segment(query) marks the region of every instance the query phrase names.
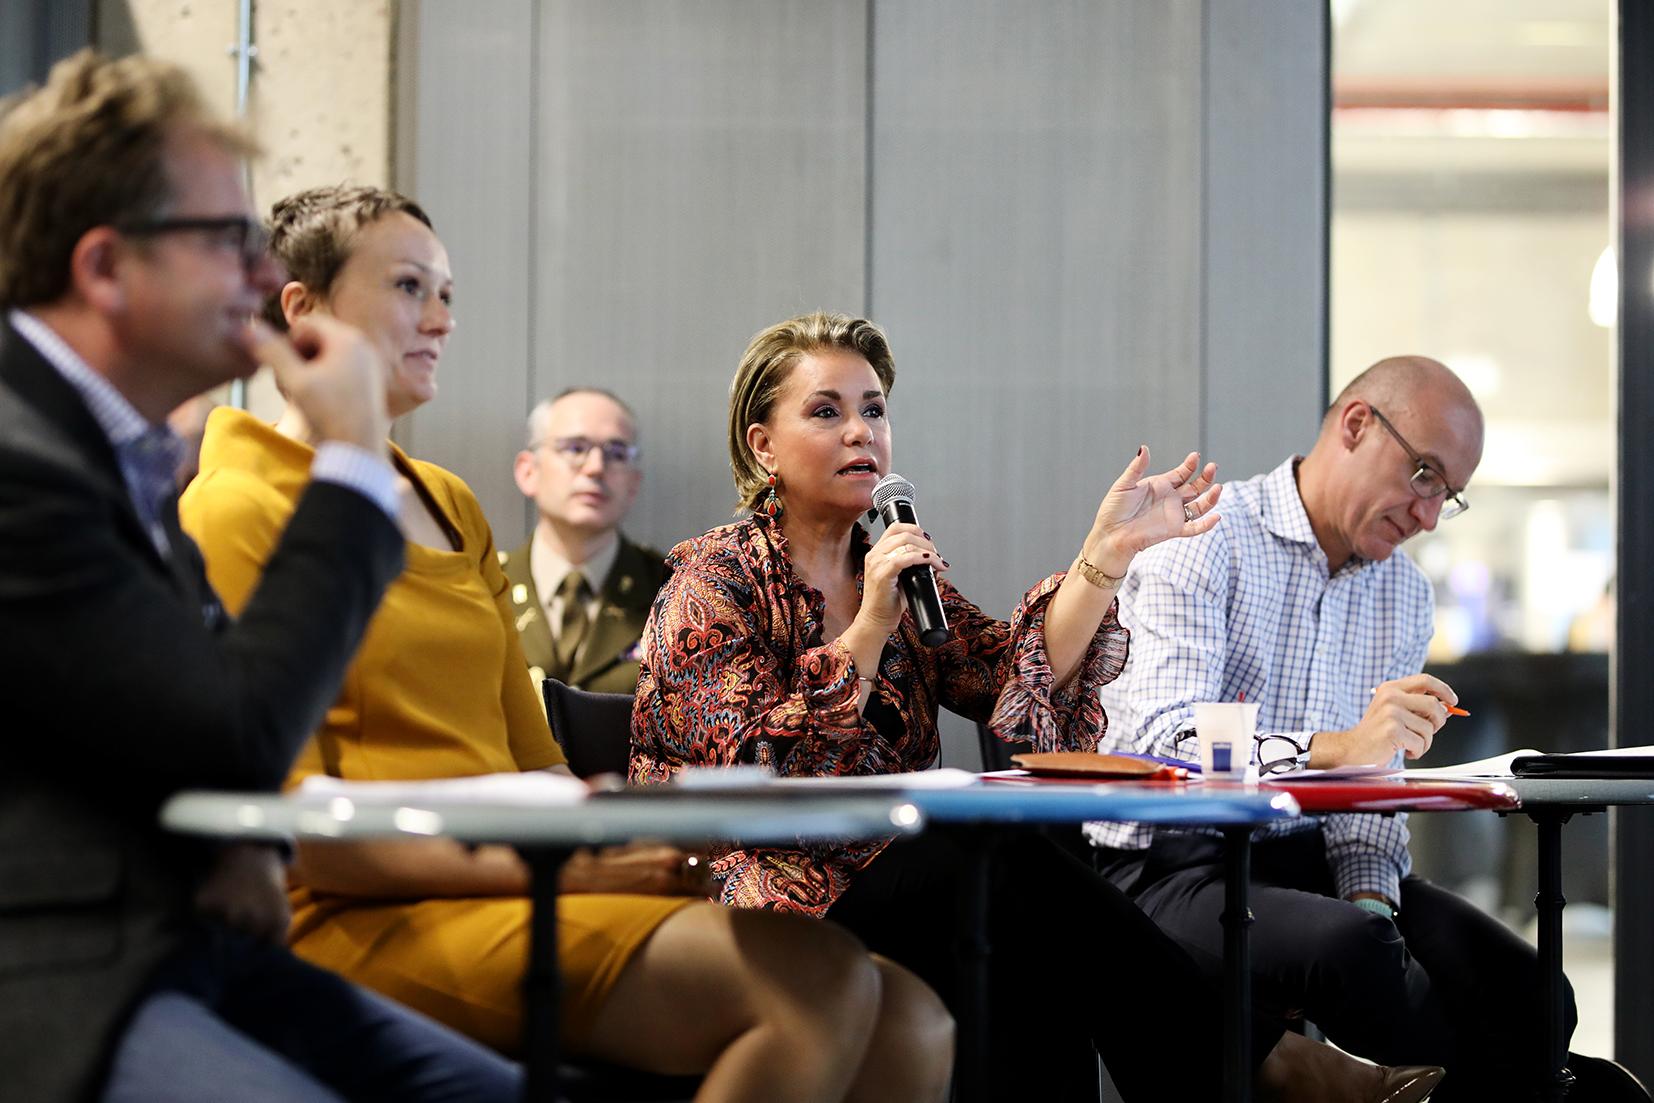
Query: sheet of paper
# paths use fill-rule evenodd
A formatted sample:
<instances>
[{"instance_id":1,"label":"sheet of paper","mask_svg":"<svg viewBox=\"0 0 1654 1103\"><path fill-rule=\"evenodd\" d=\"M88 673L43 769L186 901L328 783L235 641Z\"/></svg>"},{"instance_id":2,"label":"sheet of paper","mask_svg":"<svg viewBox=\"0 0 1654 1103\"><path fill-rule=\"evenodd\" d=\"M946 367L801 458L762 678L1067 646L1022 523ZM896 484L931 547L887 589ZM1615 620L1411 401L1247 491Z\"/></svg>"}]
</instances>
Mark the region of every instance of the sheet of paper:
<instances>
[{"instance_id":1,"label":"sheet of paper","mask_svg":"<svg viewBox=\"0 0 1654 1103\"><path fill-rule=\"evenodd\" d=\"M579 803L589 794L586 785L577 778L538 770L427 780L389 781L354 781L325 776L308 777L299 789L300 796L327 798L341 797L368 802L393 802L416 803L434 801L487 804L516 804L534 806L565 806Z\"/></svg>"},{"instance_id":2,"label":"sheet of paper","mask_svg":"<svg viewBox=\"0 0 1654 1103\"><path fill-rule=\"evenodd\" d=\"M776 777L764 769L754 766L737 766L724 768L696 768L682 771L675 778L674 785L699 791L806 788L853 789L877 788L940 789L964 788L977 783L979 775L962 769L948 768L888 774L818 777Z\"/></svg>"},{"instance_id":3,"label":"sheet of paper","mask_svg":"<svg viewBox=\"0 0 1654 1103\"><path fill-rule=\"evenodd\" d=\"M792 787L866 788L948 789L965 788L978 783L979 774L958 768L939 768L930 770L889 774L800 778L777 778L775 784L779 786Z\"/></svg>"},{"instance_id":4,"label":"sheet of paper","mask_svg":"<svg viewBox=\"0 0 1654 1103\"><path fill-rule=\"evenodd\" d=\"M1500 755L1464 763L1435 767L1410 768L1404 772L1410 778L1439 778L1444 779L1493 777L1508 778L1512 773L1512 762L1518 757L1539 755L1545 753L1534 749L1521 749Z\"/></svg>"},{"instance_id":5,"label":"sheet of paper","mask_svg":"<svg viewBox=\"0 0 1654 1103\"><path fill-rule=\"evenodd\" d=\"M1347 765L1321 769L1303 769L1286 773L1273 774L1261 779L1268 782L1325 780L1334 781L1355 778L1364 778L1400 775L1402 771L1395 770L1387 765Z\"/></svg>"}]
</instances>

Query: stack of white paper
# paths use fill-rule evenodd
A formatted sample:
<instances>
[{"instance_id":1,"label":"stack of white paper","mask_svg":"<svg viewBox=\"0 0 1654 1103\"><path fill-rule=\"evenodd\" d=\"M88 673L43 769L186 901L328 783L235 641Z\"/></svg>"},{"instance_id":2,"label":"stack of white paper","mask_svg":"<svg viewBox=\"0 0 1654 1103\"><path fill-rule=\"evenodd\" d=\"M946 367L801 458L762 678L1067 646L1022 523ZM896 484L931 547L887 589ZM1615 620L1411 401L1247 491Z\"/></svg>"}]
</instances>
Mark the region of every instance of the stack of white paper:
<instances>
[{"instance_id":1,"label":"stack of white paper","mask_svg":"<svg viewBox=\"0 0 1654 1103\"><path fill-rule=\"evenodd\" d=\"M428 780L390 781L354 781L319 775L307 778L298 791L302 797L327 799L341 797L366 803L393 803L416 804L429 802L555 806L573 805L583 800L589 791L584 782L571 776L536 770Z\"/></svg>"}]
</instances>

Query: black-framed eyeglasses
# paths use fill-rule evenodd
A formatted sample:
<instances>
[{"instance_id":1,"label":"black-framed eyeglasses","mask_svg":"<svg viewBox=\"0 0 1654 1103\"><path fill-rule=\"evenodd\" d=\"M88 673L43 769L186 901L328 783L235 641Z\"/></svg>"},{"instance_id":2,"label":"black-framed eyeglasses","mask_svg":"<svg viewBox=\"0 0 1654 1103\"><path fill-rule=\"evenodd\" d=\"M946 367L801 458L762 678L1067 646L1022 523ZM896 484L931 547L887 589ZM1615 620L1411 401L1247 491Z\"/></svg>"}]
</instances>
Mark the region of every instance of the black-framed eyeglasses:
<instances>
[{"instance_id":1,"label":"black-framed eyeglasses","mask_svg":"<svg viewBox=\"0 0 1654 1103\"><path fill-rule=\"evenodd\" d=\"M1259 734L1256 738L1260 777L1293 772L1307 765L1308 741L1301 744L1290 736L1279 733Z\"/></svg>"},{"instance_id":2,"label":"black-framed eyeglasses","mask_svg":"<svg viewBox=\"0 0 1654 1103\"><path fill-rule=\"evenodd\" d=\"M1453 488L1449 486L1444 475L1420 455L1406 440L1378 408L1368 404L1374 416L1404 450L1415 468L1410 479L1410 487L1415 495L1423 499L1444 498L1438 518L1445 521L1464 512L1470 507L1463 494L1463 488Z\"/></svg>"},{"instance_id":3,"label":"black-framed eyeglasses","mask_svg":"<svg viewBox=\"0 0 1654 1103\"><path fill-rule=\"evenodd\" d=\"M268 254L269 234L262 222L250 216L194 217L156 219L116 226L122 234L137 237L150 237L176 233L196 232L205 235L209 243L237 253L244 269L251 271Z\"/></svg>"},{"instance_id":4,"label":"black-framed eyeglasses","mask_svg":"<svg viewBox=\"0 0 1654 1103\"><path fill-rule=\"evenodd\" d=\"M640 454L640 448L635 444L621 440L594 441L584 437L565 437L536 443L535 447L545 447L557 455L572 468L580 468L594 449L599 451L606 465L631 466L635 464Z\"/></svg>"}]
</instances>

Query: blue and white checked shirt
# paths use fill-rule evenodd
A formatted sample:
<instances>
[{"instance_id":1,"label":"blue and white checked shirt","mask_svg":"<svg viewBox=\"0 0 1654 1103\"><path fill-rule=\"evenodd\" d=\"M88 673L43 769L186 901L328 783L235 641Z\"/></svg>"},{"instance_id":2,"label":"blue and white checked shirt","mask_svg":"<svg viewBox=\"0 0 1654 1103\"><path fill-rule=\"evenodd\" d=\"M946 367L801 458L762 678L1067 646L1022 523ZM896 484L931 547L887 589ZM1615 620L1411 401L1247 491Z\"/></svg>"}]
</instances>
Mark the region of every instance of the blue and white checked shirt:
<instances>
[{"instance_id":1,"label":"blue and white checked shirt","mask_svg":"<svg viewBox=\"0 0 1654 1103\"><path fill-rule=\"evenodd\" d=\"M93 370L54 330L33 316L15 308L6 315L14 330L31 344L78 393L111 444L134 506L162 558L170 557L170 544L160 518L166 500L177 492L176 473L185 443L164 423L152 426L110 382ZM395 522L399 513L398 477L387 459L350 444L334 441L321 444L312 462L311 479L339 484L367 496Z\"/></svg>"},{"instance_id":2,"label":"blue and white checked shirt","mask_svg":"<svg viewBox=\"0 0 1654 1103\"><path fill-rule=\"evenodd\" d=\"M1217 528L1194 539L1168 541L1136 556L1120 594L1120 621L1131 630L1132 652L1121 676L1101 691L1110 726L1104 749L1198 758L1192 739L1176 739L1191 728L1194 702L1244 700L1259 703L1258 735L1283 734L1305 748L1314 732L1347 729L1362 719L1377 684L1420 672L1433 630L1433 593L1422 571L1400 550L1381 563L1353 559L1331 576L1296 488L1296 456L1269 473L1225 486ZM1411 869L1405 816L1338 814L1284 821L1259 832L1259 839L1322 827L1339 895L1370 891L1398 901L1400 881ZM1135 823L1092 823L1085 828L1095 846L1141 850L1151 842L1154 828Z\"/></svg>"}]
</instances>

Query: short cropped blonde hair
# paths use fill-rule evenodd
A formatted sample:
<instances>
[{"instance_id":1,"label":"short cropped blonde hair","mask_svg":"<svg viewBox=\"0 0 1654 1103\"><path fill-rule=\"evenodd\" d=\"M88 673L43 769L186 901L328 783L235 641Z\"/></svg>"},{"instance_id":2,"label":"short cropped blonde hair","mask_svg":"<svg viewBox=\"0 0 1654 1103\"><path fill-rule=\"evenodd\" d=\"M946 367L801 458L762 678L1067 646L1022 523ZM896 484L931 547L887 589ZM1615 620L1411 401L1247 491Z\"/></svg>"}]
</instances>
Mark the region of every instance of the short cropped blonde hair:
<instances>
[{"instance_id":1,"label":"short cropped blonde hair","mask_svg":"<svg viewBox=\"0 0 1654 1103\"><path fill-rule=\"evenodd\" d=\"M894 382L895 364L884 331L873 322L841 313L813 312L762 329L751 340L741 360L731 386L729 410L729 452L738 501L737 511L755 510L768 490L769 472L761 465L746 438L749 425L767 423L775 402L797 362L805 355L825 349L844 349L859 354L870 364L888 397Z\"/></svg>"},{"instance_id":2,"label":"short cropped blonde hair","mask_svg":"<svg viewBox=\"0 0 1654 1103\"><path fill-rule=\"evenodd\" d=\"M404 212L435 232L429 217L419 205L404 195L379 187L345 184L312 188L276 201L268 222L271 252L287 271L289 281L296 281L315 294L326 298L353 248L357 234L365 227L392 213ZM263 318L282 332L288 328L278 291L265 302Z\"/></svg>"},{"instance_id":3,"label":"short cropped blonde hair","mask_svg":"<svg viewBox=\"0 0 1654 1103\"><path fill-rule=\"evenodd\" d=\"M256 145L242 131L213 119L190 76L173 64L138 55L112 60L87 49L54 65L44 86L18 94L0 106L0 306L25 307L57 301L69 290L72 251L86 232L100 226L130 226L160 217L174 198L177 182L168 178L165 150L171 136L191 132L206 136L239 157L256 154Z\"/></svg>"}]
</instances>

